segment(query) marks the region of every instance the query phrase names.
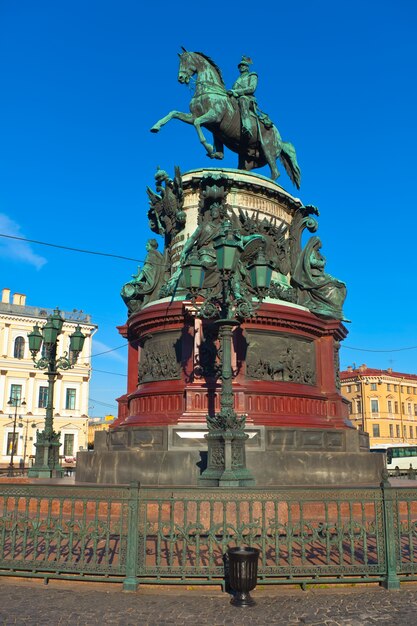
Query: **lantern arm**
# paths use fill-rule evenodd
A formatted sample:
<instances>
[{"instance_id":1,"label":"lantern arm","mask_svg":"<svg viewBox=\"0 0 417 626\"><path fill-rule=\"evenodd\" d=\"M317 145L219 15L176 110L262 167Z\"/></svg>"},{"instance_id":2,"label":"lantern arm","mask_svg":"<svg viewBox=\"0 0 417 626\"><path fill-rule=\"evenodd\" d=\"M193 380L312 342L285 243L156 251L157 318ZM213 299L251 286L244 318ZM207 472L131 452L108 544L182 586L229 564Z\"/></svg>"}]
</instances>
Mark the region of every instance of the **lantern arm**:
<instances>
[{"instance_id":1,"label":"lantern arm","mask_svg":"<svg viewBox=\"0 0 417 626\"><path fill-rule=\"evenodd\" d=\"M32 356L35 368L38 369L43 370L48 369L50 361L48 357L44 356L36 360L36 356Z\"/></svg>"},{"instance_id":2,"label":"lantern arm","mask_svg":"<svg viewBox=\"0 0 417 626\"><path fill-rule=\"evenodd\" d=\"M67 352L64 352L63 356L55 360L48 356L43 356L37 360L34 356L33 358L34 364L36 369L45 370L50 368L52 373L59 369L66 370L73 368L77 359L78 355L76 355L69 357Z\"/></svg>"},{"instance_id":3,"label":"lantern arm","mask_svg":"<svg viewBox=\"0 0 417 626\"><path fill-rule=\"evenodd\" d=\"M56 361L56 369L60 369L65 370L72 369L74 366L78 355L73 355L75 356L70 358L68 355L68 352L65 351L62 357L59 357Z\"/></svg>"}]
</instances>

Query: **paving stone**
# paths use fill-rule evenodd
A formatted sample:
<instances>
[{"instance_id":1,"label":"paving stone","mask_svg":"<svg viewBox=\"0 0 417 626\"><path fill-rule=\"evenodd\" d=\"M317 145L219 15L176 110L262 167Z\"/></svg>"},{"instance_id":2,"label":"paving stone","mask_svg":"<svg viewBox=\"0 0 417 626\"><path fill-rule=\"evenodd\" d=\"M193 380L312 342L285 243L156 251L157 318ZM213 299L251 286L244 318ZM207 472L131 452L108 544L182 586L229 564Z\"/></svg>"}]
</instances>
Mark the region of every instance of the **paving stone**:
<instances>
[{"instance_id":1,"label":"paving stone","mask_svg":"<svg viewBox=\"0 0 417 626\"><path fill-rule=\"evenodd\" d=\"M241 609L230 606L230 596L216 589L187 589L171 587L155 588L143 586L135 593L122 593L121 586L112 584L66 583L62 581L51 581L49 585L45 586L36 581L20 581L2 578L2 600L0 607L0 626L10 626L16 624L22 626L94 626L108 624L124 626L169 626L180 624L196 623L200 626L258 626L365 626L379 623L400 626L410 626L414 623L417 610L417 586L411 584L403 585L400 591L392 592L376 587L359 586L346 588L337 587L311 590L303 592L297 588L270 587L252 592L257 606Z\"/></svg>"}]
</instances>

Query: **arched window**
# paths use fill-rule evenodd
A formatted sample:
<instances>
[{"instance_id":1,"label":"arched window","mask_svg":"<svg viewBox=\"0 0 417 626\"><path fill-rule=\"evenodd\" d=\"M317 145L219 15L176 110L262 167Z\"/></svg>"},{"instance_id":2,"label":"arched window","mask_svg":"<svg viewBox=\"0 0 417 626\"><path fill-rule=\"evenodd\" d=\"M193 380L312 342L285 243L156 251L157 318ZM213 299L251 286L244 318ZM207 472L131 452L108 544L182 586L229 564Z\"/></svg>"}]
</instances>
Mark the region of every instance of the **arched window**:
<instances>
[{"instance_id":1,"label":"arched window","mask_svg":"<svg viewBox=\"0 0 417 626\"><path fill-rule=\"evenodd\" d=\"M23 337L22 336L18 336L15 340L14 345L14 358L19 359L23 359L24 357L24 353L25 341Z\"/></svg>"}]
</instances>

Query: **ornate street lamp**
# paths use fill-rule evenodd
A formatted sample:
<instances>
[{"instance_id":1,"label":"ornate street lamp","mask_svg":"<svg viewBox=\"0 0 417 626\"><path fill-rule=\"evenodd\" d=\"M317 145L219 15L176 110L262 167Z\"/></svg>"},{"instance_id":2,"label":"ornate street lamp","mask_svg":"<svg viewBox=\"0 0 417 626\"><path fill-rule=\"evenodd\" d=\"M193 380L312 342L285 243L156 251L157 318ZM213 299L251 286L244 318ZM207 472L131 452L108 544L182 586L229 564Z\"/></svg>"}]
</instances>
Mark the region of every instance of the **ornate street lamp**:
<instances>
[{"instance_id":1,"label":"ornate street lamp","mask_svg":"<svg viewBox=\"0 0 417 626\"><path fill-rule=\"evenodd\" d=\"M70 345L69 356L66 351L62 357L57 358L57 347L64 322L58 307L48 318L46 324L40 329L36 324L32 332L28 334L29 346L36 369L46 370L48 380L48 392L45 423L45 428L42 432L37 431L36 451L34 464L29 470L28 475L34 477L54 477L63 475L63 470L59 461L60 433L53 430L54 388L59 369L65 370L73 368L83 347L85 339L79 324L70 336ZM44 353L37 361L36 357L43 343Z\"/></svg>"},{"instance_id":2,"label":"ornate street lamp","mask_svg":"<svg viewBox=\"0 0 417 626\"><path fill-rule=\"evenodd\" d=\"M8 415L12 419L13 417L13 422L12 441L10 453L10 462L8 468L8 477L14 477L14 459L16 440L16 425L18 413L18 406L26 406L26 401L21 401L19 397L15 396L10 398L7 404L10 406L15 408L14 415Z\"/></svg>"},{"instance_id":3,"label":"ornate street lamp","mask_svg":"<svg viewBox=\"0 0 417 626\"><path fill-rule=\"evenodd\" d=\"M227 487L252 485L256 482L246 466L246 453L245 446L248 436L245 432L246 415L238 416L234 409L232 357L232 343L233 329L246 319L254 315L256 307L252 302L252 298L241 294L239 270L239 260L245 249L244 240L232 227L231 223L227 220L223 224L222 233L213 240L221 284L221 292L215 295L209 294L199 308L199 316L207 319L220 318L214 322L218 325L221 344L221 378L220 411L213 416L207 415L208 432L205 436L208 444L208 458L207 469L201 474L201 481L208 485ZM272 272L272 265L266 261L263 251L264 241L263 237L256 235L250 238L250 245L258 238L258 255L249 268L249 274L252 287L259 302L263 299L270 284ZM189 260L183 271L183 280L194 299L199 295L204 281L204 269L196 258Z\"/></svg>"},{"instance_id":4,"label":"ornate street lamp","mask_svg":"<svg viewBox=\"0 0 417 626\"><path fill-rule=\"evenodd\" d=\"M28 417L27 415L25 421L18 424L19 428L24 429L24 435L20 436L20 439L23 439L24 443L23 451L23 455L22 472L25 473L27 455L28 441L33 441L33 434L31 437L29 434L29 427L31 427L32 431L42 422L32 421L33 417L31 413Z\"/></svg>"},{"instance_id":5,"label":"ornate street lamp","mask_svg":"<svg viewBox=\"0 0 417 626\"><path fill-rule=\"evenodd\" d=\"M191 256L184 265L182 269L182 273L185 286L193 293L198 293L201 288L202 288L204 280L204 269L197 257Z\"/></svg>"}]
</instances>

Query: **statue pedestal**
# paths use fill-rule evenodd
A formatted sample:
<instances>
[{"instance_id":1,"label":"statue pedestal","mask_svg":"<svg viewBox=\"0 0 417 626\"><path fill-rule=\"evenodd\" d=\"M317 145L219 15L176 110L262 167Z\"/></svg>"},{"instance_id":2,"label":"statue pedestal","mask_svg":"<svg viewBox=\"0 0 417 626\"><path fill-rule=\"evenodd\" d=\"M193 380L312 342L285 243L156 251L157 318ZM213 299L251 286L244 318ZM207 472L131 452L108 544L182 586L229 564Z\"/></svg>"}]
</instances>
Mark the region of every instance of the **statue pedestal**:
<instances>
[{"instance_id":1,"label":"statue pedestal","mask_svg":"<svg viewBox=\"0 0 417 626\"><path fill-rule=\"evenodd\" d=\"M181 225L186 215L185 227L176 230L165 252L170 264L170 280L163 284L169 289L174 276L174 295L157 300L161 290L146 294L149 300L131 302L131 315L119 331L129 341L127 394L119 399L119 416L108 433L97 433L94 452L80 452L77 457L77 481L123 483L137 480L146 485L197 485L214 471L212 462L207 473L206 418L219 412L221 348L216 323L198 318L196 308L181 288L180 267L192 252L206 271L202 288L206 298L219 283L214 242L225 222L231 225L242 242L253 241L253 233L260 235L265 254L273 268L271 288L255 316L234 328L232 337L233 407L238 416L246 415L247 467L260 487L272 485L300 485L307 486L380 484L382 461L380 455L370 455L367 436L356 431L348 420L348 403L340 394L338 349L348 332L340 320L345 286L324 272L325 259L318 252L321 242L317 237L310 238L310 247L301 248L302 230L317 231L316 208L305 206L273 181L252 173L218 168L192 171L182 176ZM233 276L240 289L239 297L248 304L251 296L247 278L255 250L243 245ZM154 199L153 211L162 211L159 201ZM232 474L224 477L228 485L236 479ZM309 309L292 301L307 303Z\"/></svg>"},{"instance_id":2,"label":"statue pedestal","mask_svg":"<svg viewBox=\"0 0 417 626\"><path fill-rule=\"evenodd\" d=\"M233 384L235 412L247 415L245 431L249 436L246 446L246 463L258 486L300 485L307 486L379 484L383 467L381 456L369 453L368 436L354 429L347 418L347 401L342 398L338 385L337 348L347 331L339 321L321 319L299 306L265 302L255 317L234 331L232 363L235 374ZM98 432L94 451L77 453L77 481L121 484L136 480L145 485L199 485L207 467L206 414L219 411L218 353L219 343L213 327L198 319L190 303L169 300L150 305L131 317L121 331L130 341L129 380L133 390L120 402L125 411L108 433ZM142 362L141 383L136 385Z\"/></svg>"}]
</instances>

